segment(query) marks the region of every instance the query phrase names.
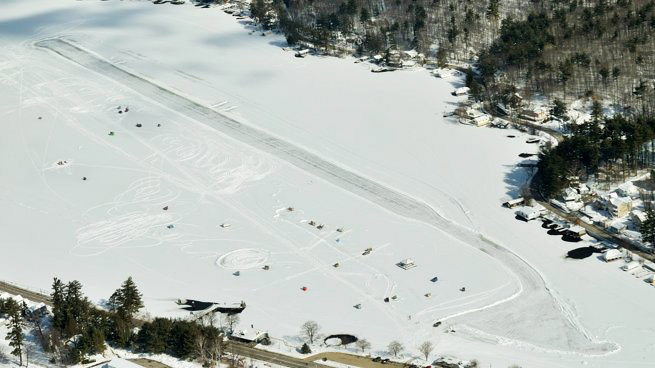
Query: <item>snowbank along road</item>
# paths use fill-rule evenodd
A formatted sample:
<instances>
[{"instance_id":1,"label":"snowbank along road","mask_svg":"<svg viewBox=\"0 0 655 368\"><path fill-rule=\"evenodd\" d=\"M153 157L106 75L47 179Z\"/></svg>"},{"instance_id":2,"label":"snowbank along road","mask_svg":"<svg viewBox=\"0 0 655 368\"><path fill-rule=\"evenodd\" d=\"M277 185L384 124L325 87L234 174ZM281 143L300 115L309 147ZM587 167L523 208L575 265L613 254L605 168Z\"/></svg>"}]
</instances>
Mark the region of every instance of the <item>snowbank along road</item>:
<instances>
[{"instance_id":1,"label":"snowbank along road","mask_svg":"<svg viewBox=\"0 0 655 368\"><path fill-rule=\"evenodd\" d=\"M433 226L453 239L476 248L492 257L499 262L516 278L516 291L514 295L481 308L466 311L443 318L454 325L464 324L464 314L467 320L459 331L483 338L526 345L542 350L590 355L604 355L615 351L619 348L613 343L596 341L582 327L571 309L548 287L547 283L538 271L518 255L480 233L449 220L427 204L339 166L284 140L241 123L210 108L117 66L95 54L61 38L40 40L35 45L53 52L134 91L156 103L180 115L211 127L234 139L279 158L342 189L368 200L397 215ZM429 308L419 314L431 313Z\"/></svg>"}]
</instances>

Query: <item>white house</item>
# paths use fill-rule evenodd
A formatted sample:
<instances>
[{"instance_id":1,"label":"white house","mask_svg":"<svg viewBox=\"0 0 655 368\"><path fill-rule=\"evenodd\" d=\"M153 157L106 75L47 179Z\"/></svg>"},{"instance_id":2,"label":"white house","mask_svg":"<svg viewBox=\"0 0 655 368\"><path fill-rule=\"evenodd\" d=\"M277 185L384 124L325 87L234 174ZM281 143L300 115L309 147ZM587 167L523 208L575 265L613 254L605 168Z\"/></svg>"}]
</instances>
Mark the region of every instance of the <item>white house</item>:
<instances>
[{"instance_id":1,"label":"white house","mask_svg":"<svg viewBox=\"0 0 655 368\"><path fill-rule=\"evenodd\" d=\"M542 122L548 118L548 110L547 110L543 108L539 108L531 110L529 109L525 109L521 111L521 115L520 116L522 119L534 122Z\"/></svg>"},{"instance_id":2,"label":"white house","mask_svg":"<svg viewBox=\"0 0 655 368\"><path fill-rule=\"evenodd\" d=\"M639 226L644 223L647 219L647 214L644 212L640 210L633 210L630 215L631 219L635 224L635 225Z\"/></svg>"},{"instance_id":3,"label":"white house","mask_svg":"<svg viewBox=\"0 0 655 368\"><path fill-rule=\"evenodd\" d=\"M555 199L551 199L550 202L550 204L559 209L567 213L569 213L569 211L565 204Z\"/></svg>"},{"instance_id":4,"label":"white house","mask_svg":"<svg viewBox=\"0 0 655 368\"><path fill-rule=\"evenodd\" d=\"M606 262L615 261L613 260L621 259L623 256L622 252L618 249L608 249L603 255L603 260Z\"/></svg>"},{"instance_id":5,"label":"white house","mask_svg":"<svg viewBox=\"0 0 655 368\"><path fill-rule=\"evenodd\" d=\"M639 189L631 182L626 182L618 187L616 190L617 194L623 197L630 197L635 198L639 196Z\"/></svg>"},{"instance_id":6,"label":"white house","mask_svg":"<svg viewBox=\"0 0 655 368\"><path fill-rule=\"evenodd\" d=\"M566 204L567 209L570 211L574 212L579 210L583 208L584 207L584 203L581 201L567 201Z\"/></svg>"},{"instance_id":7,"label":"white house","mask_svg":"<svg viewBox=\"0 0 655 368\"><path fill-rule=\"evenodd\" d=\"M265 340L269 337L267 332L262 331L253 329L249 330L244 330L237 331L230 336L230 339L246 343L258 343Z\"/></svg>"},{"instance_id":8,"label":"white house","mask_svg":"<svg viewBox=\"0 0 655 368\"><path fill-rule=\"evenodd\" d=\"M608 230L613 233L620 234L627 228L627 225L621 222L614 222L609 226Z\"/></svg>"},{"instance_id":9,"label":"white house","mask_svg":"<svg viewBox=\"0 0 655 368\"><path fill-rule=\"evenodd\" d=\"M519 198L514 199L503 203L503 206L511 209L512 208L516 207L525 203L525 199L523 197L519 197Z\"/></svg>"},{"instance_id":10,"label":"white house","mask_svg":"<svg viewBox=\"0 0 655 368\"><path fill-rule=\"evenodd\" d=\"M581 195L574 189L569 187L565 188L562 194L562 199L567 202L570 201L578 201L581 199Z\"/></svg>"},{"instance_id":11,"label":"white house","mask_svg":"<svg viewBox=\"0 0 655 368\"><path fill-rule=\"evenodd\" d=\"M416 50L412 49L414 50L404 51L403 52L407 57L412 58L412 59L417 57L419 54Z\"/></svg>"},{"instance_id":12,"label":"white house","mask_svg":"<svg viewBox=\"0 0 655 368\"><path fill-rule=\"evenodd\" d=\"M536 219L542 215L542 208L532 207L523 207L515 212L516 215L526 221L528 221Z\"/></svg>"},{"instance_id":13,"label":"white house","mask_svg":"<svg viewBox=\"0 0 655 368\"><path fill-rule=\"evenodd\" d=\"M490 115L486 114L482 114L478 116L472 119L471 118L471 123L476 126L479 127L485 126L489 124L492 120Z\"/></svg>"},{"instance_id":14,"label":"white house","mask_svg":"<svg viewBox=\"0 0 655 368\"><path fill-rule=\"evenodd\" d=\"M295 57L304 58L308 53L309 55L310 50L308 49L303 49L296 52Z\"/></svg>"},{"instance_id":15,"label":"white house","mask_svg":"<svg viewBox=\"0 0 655 368\"><path fill-rule=\"evenodd\" d=\"M462 88L457 88L452 94L455 96L464 96L468 94L470 90L469 87L460 87Z\"/></svg>"},{"instance_id":16,"label":"white house","mask_svg":"<svg viewBox=\"0 0 655 368\"><path fill-rule=\"evenodd\" d=\"M417 65L416 61L412 60L403 60L402 62L402 66L405 67L413 67Z\"/></svg>"},{"instance_id":17,"label":"white house","mask_svg":"<svg viewBox=\"0 0 655 368\"><path fill-rule=\"evenodd\" d=\"M607 210L611 213L613 217L620 218L624 217L628 215L632 208L632 202L631 198L627 197L623 197L613 198L611 196L607 204Z\"/></svg>"},{"instance_id":18,"label":"white house","mask_svg":"<svg viewBox=\"0 0 655 368\"><path fill-rule=\"evenodd\" d=\"M579 184L577 189L578 193L582 195L590 193L591 190L590 189L586 184L582 183L580 184Z\"/></svg>"},{"instance_id":19,"label":"white house","mask_svg":"<svg viewBox=\"0 0 655 368\"><path fill-rule=\"evenodd\" d=\"M586 229L580 226L574 225L567 229L566 232L569 236L580 238L586 234Z\"/></svg>"},{"instance_id":20,"label":"white house","mask_svg":"<svg viewBox=\"0 0 655 368\"><path fill-rule=\"evenodd\" d=\"M641 266L640 262L636 261L631 261L620 268L624 271L631 271L636 269Z\"/></svg>"}]
</instances>

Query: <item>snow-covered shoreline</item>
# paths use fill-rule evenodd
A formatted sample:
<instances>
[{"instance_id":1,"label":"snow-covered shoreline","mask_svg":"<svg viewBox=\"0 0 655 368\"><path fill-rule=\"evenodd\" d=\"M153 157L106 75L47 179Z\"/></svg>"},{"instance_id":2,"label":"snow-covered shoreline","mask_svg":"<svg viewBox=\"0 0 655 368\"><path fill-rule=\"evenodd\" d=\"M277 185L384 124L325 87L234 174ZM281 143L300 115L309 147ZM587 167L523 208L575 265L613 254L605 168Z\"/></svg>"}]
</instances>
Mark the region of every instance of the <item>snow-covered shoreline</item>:
<instances>
[{"instance_id":1,"label":"snow-covered shoreline","mask_svg":"<svg viewBox=\"0 0 655 368\"><path fill-rule=\"evenodd\" d=\"M242 321L268 329L281 336L295 336L302 321L316 318L327 331L357 333L381 349L392 339L402 339L410 350L425 339L434 339L442 352L495 364L572 365L610 366L616 361L646 362L644 321L653 318L646 307L655 297L591 259L574 263L560 259L566 245L531 224L519 223L499 205L517 192L529 173L516 167L518 153L536 150L525 142L527 135L507 139L508 131L461 126L441 117L459 100L449 94L460 81L435 79L422 70L375 74L348 59L306 57L302 60L280 50L280 37L249 35L235 19L214 9L154 6L144 2L47 2L3 3L8 12L0 16L2 93L7 137L2 165L11 176L3 180L0 201L6 208L0 222L4 242L19 245L9 250L13 259L29 259L35 272L21 272L18 265L7 264L1 277L45 289L53 276L80 279L97 302L130 273L142 287L152 314L182 315L170 301L183 297L225 302L248 300ZM62 35L115 63L218 109L234 119L283 138L344 167L423 201L458 226L437 230L391 214L328 183L161 108L131 90L31 46L32 41ZM615 354L563 354L562 346L577 350L574 336L555 342L569 326L538 321L545 311L508 301L500 314L482 312L449 325L465 324L500 337L539 328L548 339L524 343L510 338L490 343L483 334L447 333L433 327L431 322L508 299L517 292L511 273L485 254L461 244L462 238L452 233L459 225L506 247L537 269L556 296L592 340L617 342L623 349ZM265 250L270 270L244 269L239 276L215 264L222 256L243 249ZM630 320L596 311L598 304L630 312ZM407 257L415 259L419 267L405 272L394 264ZM63 170L46 169L61 159L71 163ZM130 106L130 112L118 115L115 110L118 105ZM399 294L399 301L385 304L383 297ZM588 290L589 281L611 289ZM351 306L362 303L366 318ZM506 314L532 319L507 321ZM632 326L628 334L614 327L618 325ZM322 230L308 225L310 220L326 226ZM630 301L607 296L629 294ZM26 227L39 227L39 233L30 233ZM367 247L374 248L370 255L361 256ZM292 205L296 211L275 211ZM43 15L32 16L35 5ZM428 280L438 274L437 286Z\"/></svg>"}]
</instances>

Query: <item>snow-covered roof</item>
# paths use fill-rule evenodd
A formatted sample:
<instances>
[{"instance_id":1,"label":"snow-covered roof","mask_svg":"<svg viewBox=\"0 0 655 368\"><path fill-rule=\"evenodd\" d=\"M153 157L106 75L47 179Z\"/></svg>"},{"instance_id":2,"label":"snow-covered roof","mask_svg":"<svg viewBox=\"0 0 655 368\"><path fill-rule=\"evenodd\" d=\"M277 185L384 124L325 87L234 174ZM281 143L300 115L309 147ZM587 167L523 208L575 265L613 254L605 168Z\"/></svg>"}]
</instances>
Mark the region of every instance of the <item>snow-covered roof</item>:
<instances>
[{"instance_id":1,"label":"snow-covered roof","mask_svg":"<svg viewBox=\"0 0 655 368\"><path fill-rule=\"evenodd\" d=\"M626 182L618 187L617 190L618 193L624 195L629 195L638 194L639 191L637 187L631 182Z\"/></svg>"},{"instance_id":2,"label":"snow-covered roof","mask_svg":"<svg viewBox=\"0 0 655 368\"><path fill-rule=\"evenodd\" d=\"M407 51L404 51L404 54L411 58L414 58L418 56L418 52L415 50L411 50Z\"/></svg>"},{"instance_id":3,"label":"snow-covered roof","mask_svg":"<svg viewBox=\"0 0 655 368\"><path fill-rule=\"evenodd\" d=\"M575 233L581 234L582 233L586 233L586 231L583 227L575 225L569 228L568 231Z\"/></svg>"},{"instance_id":4,"label":"snow-covered roof","mask_svg":"<svg viewBox=\"0 0 655 368\"><path fill-rule=\"evenodd\" d=\"M120 358L113 358L112 360L106 363L101 367L104 368L142 368L140 365L136 364L124 359Z\"/></svg>"},{"instance_id":5,"label":"snow-covered roof","mask_svg":"<svg viewBox=\"0 0 655 368\"><path fill-rule=\"evenodd\" d=\"M615 222L611 224L610 227L611 228L618 230L623 230L627 228L627 226L625 223L621 222Z\"/></svg>"},{"instance_id":6,"label":"snow-covered roof","mask_svg":"<svg viewBox=\"0 0 655 368\"><path fill-rule=\"evenodd\" d=\"M633 210L632 213L633 216L641 222L643 222L647 220L647 214L644 212L640 210Z\"/></svg>"},{"instance_id":7,"label":"snow-covered roof","mask_svg":"<svg viewBox=\"0 0 655 368\"><path fill-rule=\"evenodd\" d=\"M236 333L232 335L239 338L250 341L254 341L263 337L267 334L265 331L263 331L252 329L243 329L245 330L240 330L236 332Z\"/></svg>"},{"instance_id":8,"label":"snow-covered roof","mask_svg":"<svg viewBox=\"0 0 655 368\"><path fill-rule=\"evenodd\" d=\"M611 260L621 258L623 255L620 250L616 249L609 249L608 251L604 253L603 258L603 259L607 260Z\"/></svg>"},{"instance_id":9,"label":"snow-covered roof","mask_svg":"<svg viewBox=\"0 0 655 368\"><path fill-rule=\"evenodd\" d=\"M614 206L619 206L623 204L631 204L632 202L632 200L630 198L626 197L619 197L617 198L610 198L609 202Z\"/></svg>"}]
</instances>

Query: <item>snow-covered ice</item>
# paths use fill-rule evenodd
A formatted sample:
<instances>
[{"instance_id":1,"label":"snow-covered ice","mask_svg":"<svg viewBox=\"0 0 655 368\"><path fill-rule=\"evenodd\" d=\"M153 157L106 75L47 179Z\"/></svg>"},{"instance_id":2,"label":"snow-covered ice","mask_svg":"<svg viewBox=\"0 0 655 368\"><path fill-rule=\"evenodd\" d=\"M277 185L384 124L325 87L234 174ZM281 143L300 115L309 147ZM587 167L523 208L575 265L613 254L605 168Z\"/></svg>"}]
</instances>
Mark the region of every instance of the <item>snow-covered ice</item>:
<instances>
[{"instance_id":1,"label":"snow-covered ice","mask_svg":"<svg viewBox=\"0 0 655 368\"><path fill-rule=\"evenodd\" d=\"M435 341L438 352L501 366L517 363L526 366L647 366L653 357L655 289L594 258L574 262L562 259L569 247L534 223L522 223L499 204L516 194L529 173L518 167L520 153L538 149L525 143L526 135L508 139L508 131L461 126L441 117L459 100L449 93L461 84L454 78L435 79L422 69L378 74L351 60L316 57L297 58L281 49L282 37L251 35L237 20L215 9L158 5L143 1L5 1L0 6L0 88L3 129L0 162L0 236L4 245L1 278L44 290L55 276L82 281L93 300L105 299L130 274L144 293L150 314L182 316L174 301L181 298L220 302L248 302L241 322L292 340L305 320L317 320L325 333L351 333L369 340L379 352L393 339L400 339L411 350L426 338ZM84 51L77 64L43 46L61 41ZM394 265L405 258L412 258L417 266L406 271ZM230 121L249 129L247 136L229 132ZM126 71L144 80L142 84L124 76ZM440 328L431 327L436 320L444 321ZM388 304L382 299L396 295Z\"/></svg>"}]
</instances>

